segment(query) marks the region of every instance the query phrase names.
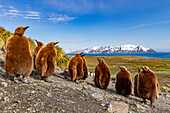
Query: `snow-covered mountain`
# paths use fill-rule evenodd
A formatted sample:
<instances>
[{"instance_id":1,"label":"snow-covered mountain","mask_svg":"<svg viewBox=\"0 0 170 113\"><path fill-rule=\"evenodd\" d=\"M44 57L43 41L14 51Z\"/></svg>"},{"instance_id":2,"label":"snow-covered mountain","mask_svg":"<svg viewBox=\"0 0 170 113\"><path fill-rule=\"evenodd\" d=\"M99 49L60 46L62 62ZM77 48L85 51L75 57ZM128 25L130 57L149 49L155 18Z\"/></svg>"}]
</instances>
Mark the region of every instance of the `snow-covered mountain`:
<instances>
[{"instance_id":1,"label":"snow-covered mountain","mask_svg":"<svg viewBox=\"0 0 170 113\"><path fill-rule=\"evenodd\" d=\"M74 54L78 52L89 53L143 53L152 52L156 52L156 51L150 48L146 48L142 46L133 45L127 44L128 45L123 45L115 47L109 46L96 46L80 50L65 50L65 53L68 54Z\"/></svg>"}]
</instances>

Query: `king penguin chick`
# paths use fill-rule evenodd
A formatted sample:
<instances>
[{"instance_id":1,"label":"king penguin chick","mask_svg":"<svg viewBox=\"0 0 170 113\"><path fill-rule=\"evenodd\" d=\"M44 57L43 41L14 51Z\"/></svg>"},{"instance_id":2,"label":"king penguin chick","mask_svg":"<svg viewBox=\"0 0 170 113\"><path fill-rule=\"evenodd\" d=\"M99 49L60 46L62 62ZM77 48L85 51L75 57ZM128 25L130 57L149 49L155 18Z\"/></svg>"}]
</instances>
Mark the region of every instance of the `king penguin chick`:
<instances>
[{"instance_id":1,"label":"king penguin chick","mask_svg":"<svg viewBox=\"0 0 170 113\"><path fill-rule=\"evenodd\" d=\"M84 57L85 54L81 53L81 56L83 60L83 67L84 75L82 79L85 80L88 76L88 72L86 60Z\"/></svg>"},{"instance_id":2,"label":"king penguin chick","mask_svg":"<svg viewBox=\"0 0 170 113\"><path fill-rule=\"evenodd\" d=\"M70 61L68 66L68 70L70 77L72 81L76 82L76 80L82 79L84 75L83 64L83 60L81 56L83 55L80 53L76 53L75 56L72 57Z\"/></svg>"},{"instance_id":3,"label":"king penguin chick","mask_svg":"<svg viewBox=\"0 0 170 113\"><path fill-rule=\"evenodd\" d=\"M115 88L117 93L119 94L126 95L124 96L129 95L132 93L132 83L131 76L128 70L123 66L119 66L120 70L117 74L116 77L116 81Z\"/></svg>"},{"instance_id":4,"label":"king penguin chick","mask_svg":"<svg viewBox=\"0 0 170 113\"><path fill-rule=\"evenodd\" d=\"M144 103L146 103L146 99L149 99L150 100L150 104L152 107L152 103L154 103L158 97L159 87L156 76L150 68L146 66L142 67L142 70L138 76L137 87L137 92L140 97L144 100Z\"/></svg>"},{"instance_id":5,"label":"king penguin chick","mask_svg":"<svg viewBox=\"0 0 170 113\"><path fill-rule=\"evenodd\" d=\"M36 69L35 63L36 57L38 53L38 52L44 45L42 42L35 40L37 43L37 47L34 48L33 55L34 65L34 69Z\"/></svg>"},{"instance_id":6,"label":"king penguin chick","mask_svg":"<svg viewBox=\"0 0 170 113\"><path fill-rule=\"evenodd\" d=\"M48 79L47 78L52 75L55 69L55 64L56 50L54 48L55 45L59 43L60 42L53 43L55 42L51 42L49 43L45 46L40 49L36 57L36 71L37 71L39 76L41 76L44 81L47 82L52 83L50 82L53 82Z\"/></svg>"},{"instance_id":7,"label":"king penguin chick","mask_svg":"<svg viewBox=\"0 0 170 113\"><path fill-rule=\"evenodd\" d=\"M97 58L99 62L99 63L96 67L95 69L95 73L94 82L96 86L102 89L106 89L108 86L110 81L111 75L110 76L110 71L107 65L104 61L105 60L101 59Z\"/></svg>"},{"instance_id":8,"label":"king penguin chick","mask_svg":"<svg viewBox=\"0 0 170 113\"><path fill-rule=\"evenodd\" d=\"M28 83L27 79L25 78L27 77L31 74L33 67L33 62L29 44L28 39L24 36L23 35L25 31L29 26L25 27L21 26L15 29L15 33L7 40L7 44L5 62L5 69L8 74L12 76L14 76L14 82L19 83L20 83L19 79L21 75L22 77L23 75L22 82Z\"/></svg>"}]
</instances>

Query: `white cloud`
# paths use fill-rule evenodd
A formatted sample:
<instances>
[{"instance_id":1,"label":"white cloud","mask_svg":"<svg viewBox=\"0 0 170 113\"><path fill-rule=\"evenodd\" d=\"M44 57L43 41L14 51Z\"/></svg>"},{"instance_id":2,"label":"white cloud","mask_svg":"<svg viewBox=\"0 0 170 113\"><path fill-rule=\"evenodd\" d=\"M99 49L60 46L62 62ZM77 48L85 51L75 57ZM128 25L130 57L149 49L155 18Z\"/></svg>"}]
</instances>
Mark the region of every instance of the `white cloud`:
<instances>
[{"instance_id":1,"label":"white cloud","mask_svg":"<svg viewBox=\"0 0 170 113\"><path fill-rule=\"evenodd\" d=\"M70 17L66 15L60 15L62 14L58 15L52 14L50 15L48 20L54 23L58 22L56 23L63 22L67 22L75 19L75 17Z\"/></svg>"},{"instance_id":2,"label":"white cloud","mask_svg":"<svg viewBox=\"0 0 170 113\"><path fill-rule=\"evenodd\" d=\"M20 11L16 10L13 9L8 11L11 12L18 13Z\"/></svg>"},{"instance_id":3,"label":"white cloud","mask_svg":"<svg viewBox=\"0 0 170 113\"><path fill-rule=\"evenodd\" d=\"M58 41L63 42L86 42L88 40L85 38L57 38ZM54 39L56 39L55 37Z\"/></svg>"},{"instance_id":4,"label":"white cloud","mask_svg":"<svg viewBox=\"0 0 170 113\"><path fill-rule=\"evenodd\" d=\"M147 24L142 24L135 26L131 27L123 28L117 31L124 31L131 30L144 27L156 25L168 23L170 23L170 20L165 20L167 21L161 21L153 23Z\"/></svg>"},{"instance_id":5,"label":"white cloud","mask_svg":"<svg viewBox=\"0 0 170 113\"><path fill-rule=\"evenodd\" d=\"M40 20L45 21L49 20L48 21L53 23L57 23L61 22L66 23L70 21L75 19L75 17L71 17L67 15L57 14L52 13L51 15L42 15L41 17L41 13L37 11L30 11L32 10L27 11L23 10L19 10L13 6L4 6L0 5L1 10L0 11L0 17L11 18L15 18L19 17L25 19ZM44 17L46 18L41 18Z\"/></svg>"},{"instance_id":6,"label":"white cloud","mask_svg":"<svg viewBox=\"0 0 170 113\"><path fill-rule=\"evenodd\" d=\"M4 7L2 6L4 5L0 5L0 8Z\"/></svg>"},{"instance_id":7,"label":"white cloud","mask_svg":"<svg viewBox=\"0 0 170 113\"><path fill-rule=\"evenodd\" d=\"M40 13L38 12L31 11L27 11L28 14L34 15L38 15L38 17Z\"/></svg>"},{"instance_id":8,"label":"white cloud","mask_svg":"<svg viewBox=\"0 0 170 113\"><path fill-rule=\"evenodd\" d=\"M7 12L3 13L7 16L11 16L9 17L14 16L21 16L21 14L13 12Z\"/></svg>"},{"instance_id":9,"label":"white cloud","mask_svg":"<svg viewBox=\"0 0 170 113\"><path fill-rule=\"evenodd\" d=\"M26 13L27 13L25 17L23 18L30 19L35 19L39 20L40 18L40 12L27 11Z\"/></svg>"},{"instance_id":10,"label":"white cloud","mask_svg":"<svg viewBox=\"0 0 170 113\"><path fill-rule=\"evenodd\" d=\"M41 18L39 17L33 17L27 16L23 18L30 19L34 19L39 20Z\"/></svg>"},{"instance_id":11,"label":"white cloud","mask_svg":"<svg viewBox=\"0 0 170 113\"><path fill-rule=\"evenodd\" d=\"M15 7L13 6L9 6L9 8L13 9Z\"/></svg>"}]
</instances>

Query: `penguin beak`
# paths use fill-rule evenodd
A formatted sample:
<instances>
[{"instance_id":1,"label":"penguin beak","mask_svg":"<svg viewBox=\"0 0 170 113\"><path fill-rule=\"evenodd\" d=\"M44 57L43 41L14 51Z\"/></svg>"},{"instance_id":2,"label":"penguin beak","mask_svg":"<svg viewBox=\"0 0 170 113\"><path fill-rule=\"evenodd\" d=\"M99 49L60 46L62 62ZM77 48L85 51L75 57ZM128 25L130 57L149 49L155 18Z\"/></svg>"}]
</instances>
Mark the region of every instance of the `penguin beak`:
<instances>
[{"instance_id":1,"label":"penguin beak","mask_svg":"<svg viewBox=\"0 0 170 113\"><path fill-rule=\"evenodd\" d=\"M140 73L140 69L138 67L138 73Z\"/></svg>"},{"instance_id":2,"label":"penguin beak","mask_svg":"<svg viewBox=\"0 0 170 113\"><path fill-rule=\"evenodd\" d=\"M83 54L84 57L86 54Z\"/></svg>"},{"instance_id":3,"label":"penguin beak","mask_svg":"<svg viewBox=\"0 0 170 113\"><path fill-rule=\"evenodd\" d=\"M35 40L37 43L39 42L35 39Z\"/></svg>"},{"instance_id":4,"label":"penguin beak","mask_svg":"<svg viewBox=\"0 0 170 113\"><path fill-rule=\"evenodd\" d=\"M60 42L55 42L54 45L58 44Z\"/></svg>"},{"instance_id":5,"label":"penguin beak","mask_svg":"<svg viewBox=\"0 0 170 113\"><path fill-rule=\"evenodd\" d=\"M30 27L28 26L26 27L24 27L23 30L25 30Z\"/></svg>"},{"instance_id":6,"label":"penguin beak","mask_svg":"<svg viewBox=\"0 0 170 113\"><path fill-rule=\"evenodd\" d=\"M141 66L142 70L144 70L144 67Z\"/></svg>"},{"instance_id":7,"label":"penguin beak","mask_svg":"<svg viewBox=\"0 0 170 113\"><path fill-rule=\"evenodd\" d=\"M121 66L117 66L120 68L121 70Z\"/></svg>"}]
</instances>

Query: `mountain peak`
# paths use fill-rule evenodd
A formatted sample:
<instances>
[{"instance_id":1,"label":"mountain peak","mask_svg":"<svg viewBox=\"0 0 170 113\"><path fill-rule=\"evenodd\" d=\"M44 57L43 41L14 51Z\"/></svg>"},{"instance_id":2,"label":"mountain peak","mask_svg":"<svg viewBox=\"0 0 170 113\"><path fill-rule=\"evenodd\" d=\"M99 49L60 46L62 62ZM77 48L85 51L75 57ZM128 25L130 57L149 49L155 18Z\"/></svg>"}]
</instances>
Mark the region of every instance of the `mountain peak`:
<instances>
[{"instance_id":1,"label":"mountain peak","mask_svg":"<svg viewBox=\"0 0 170 113\"><path fill-rule=\"evenodd\" d=\"M126 45L116 46L118 47L106 46L95 46L80 50L66 50L65 53L68 54L74 54L78 52L89 53L95 53L93 54L98 53L146 53L151 52L149 53L155 52L156 52L156 51L150 48L146 48L142 46L138 45L140 46L135 45L127 44Z\"/></svg>"}]
</instances>

